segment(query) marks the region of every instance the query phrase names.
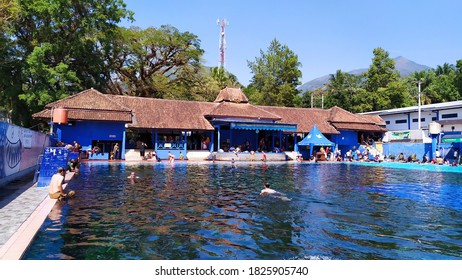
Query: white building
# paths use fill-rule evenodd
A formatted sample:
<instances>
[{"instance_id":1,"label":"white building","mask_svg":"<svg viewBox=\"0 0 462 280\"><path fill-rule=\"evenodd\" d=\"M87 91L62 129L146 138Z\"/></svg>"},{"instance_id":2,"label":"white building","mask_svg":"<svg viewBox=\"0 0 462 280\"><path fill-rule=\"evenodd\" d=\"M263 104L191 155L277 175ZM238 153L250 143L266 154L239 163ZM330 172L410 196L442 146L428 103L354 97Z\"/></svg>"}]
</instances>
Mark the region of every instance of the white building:
<instances>
[{"instance_id":1,"label":"white building","mask_svg":"<svg viewBox=\"0 0 462 280\"><path fill-rule=\"evenodd\" d=\"M421 125L421 129L428 131L430 123L435 122L441 124L442 132L462 132L462 101L453 101L449 102L425 105L420 106ZM361 113L367 115L378 115L385 121L387 130L391 131L418 130L418 124L419 106L412 106L403 108L385 110Z\"/></svg>"}]
</instances>

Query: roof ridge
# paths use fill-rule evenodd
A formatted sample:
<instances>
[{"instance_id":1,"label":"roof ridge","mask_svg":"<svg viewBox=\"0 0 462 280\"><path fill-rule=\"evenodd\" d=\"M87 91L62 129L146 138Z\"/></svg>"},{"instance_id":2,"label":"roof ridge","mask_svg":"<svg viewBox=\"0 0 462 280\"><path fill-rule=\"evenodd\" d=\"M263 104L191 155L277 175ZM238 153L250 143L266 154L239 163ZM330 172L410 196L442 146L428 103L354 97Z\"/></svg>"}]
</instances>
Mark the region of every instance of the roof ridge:
<instances>
[{"instance_id":1,"label":"roof ridge","mask_svg":"<svg viewBox=\"0 0 462 280\"><path fill-rule=\"evenodd\" d=\"M203 101L193 100L171 99L161 98L145 97L141 97L129 95L122 95L112 94L108 94L106 95L114 96L118 98L133 98L140 99L155 100L171 102L193 103L200 103L209 104L214 102Z\"/></svg>"},{"instance_id":2,"label":"roof ridge","mask_svg":"<svg viewBox=\"0 0 462 280\"><path fill-rule=\"evenodd\" d=\"M222 108L226 109L227 107L232 106L239 106L244 109L248 110L249 106L252 109L253 113L258 112L263 115L262 119L269 119L278 120L282 119L282 117L278 115L261 108L257 105L253 105L248 103L240 103L226 102L222 102L220 103L214 103L218 105L213 108L209 112L204 115L209 116L220 116L219 111ZM246 116L253 119L258 117L255 115L253 116ZM259 120L262 116L258 116Z\"/></svg>"},{"instance_id":3,"label":"roof ridge","mask_svg":"<svg viewBox=\"0 0 462 280\"><path fill-rule=\"evenodd\" d=\"M93 90L93 88L90 88L77 93L72 94L62 99L57 100L50 103L45 106L45 108L54 108L53 104L54 105L61 103L65 103L63 102L69 100L76 98L82 94L87 92L91 90Z\"/></svg>"},{"instance_id":4,"label":"roof ridge","mask_svg":"<svg viewBox=\"0 0 462 280\"><path fill-rule=\"evenodd\" d=\"M96 95L105 100L110 104L114 104L117 109L100 108L96 110L115 111L125 111L132 112L132 110L126 106L117 101L112 98L110 98L111 94L104 94L94 88L90 88L64 98L48 104L45 108L66 107L64 108L85 110L96 109L94 108L77 107L80 105L78 104L71 104L65 105L69 101L74 100L78 98L83 98L87 95Z\"/></svg>"}]
</instances>

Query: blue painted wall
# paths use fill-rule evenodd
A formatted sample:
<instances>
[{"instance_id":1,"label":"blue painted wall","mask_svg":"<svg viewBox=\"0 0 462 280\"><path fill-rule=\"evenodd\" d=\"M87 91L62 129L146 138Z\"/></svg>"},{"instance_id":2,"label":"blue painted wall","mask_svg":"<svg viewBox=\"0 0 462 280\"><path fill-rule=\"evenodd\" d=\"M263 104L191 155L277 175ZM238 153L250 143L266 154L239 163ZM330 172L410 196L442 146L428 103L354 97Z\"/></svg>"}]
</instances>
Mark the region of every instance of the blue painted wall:
<instances>
[{"instance_id":1,"label":"blue painted wall","mask_svg":"<svg viewBox=\"0 0 462 280\"><path fill-rule=\"evenodd\" d=\"M266 139L267 151L271 151L274 147L278 147L282 145L281 141L282 141L281 137L285 137L287 139L289 135L281 133L277 131L264 131L257 134L254 130L224 129L222 128L220 131L220 149L223 149L223 146L227 139L230 139L230 145L236 147L240 145L244 145L248 141L250 145L250 150L257 151L259 147L259 142L261 138L265 136Z\"/></svg>"},{"instance_id":2,"label":"blue painted wall","mask_svg":"<svg viewBox=\"0 0 462 280\"><path fill-rule=\"evenodd\" d=\"M91 122L83 121L79 122L73 122L72 125L55 125L57 129L61 130L62 139L58 139L66 144L68 143L72 144L75 139L79 144L83 146L89 146L92 144L92 140L115 141L123 141L123 136L125 129L125 123L107 122Z\"/></svg>"},{"instance_id":3,"label":"blue painted wall","mask_svg":"<svg viewBox=\"0 0 462 280\"><path fill-rule=\"evenodd\" d=\"M73 144L74 140L78 142L82 146L83 150L90 150L95 143L91 143L94 141L102 141L97 145L103 145L103 154L92 156L92 159L109 159L110 153L116 142L118 143L120 148L119 159L125 159L125 143L124 139L125 129L125 123L114 122L80 121L78 122L73 122L67 125L55 125L54 130L58 138L58 140L64 142L64 144Z\"/></svg>"},{"instance_id":4,"label":"blue painted wall","mask_svg":"<svg viewBox=\"0 0 462 280\"><path fill-rule=\"evenodd\" d=\"M396 159L400 153L403 153L406 158L415 154L418 159L422 160L424 154L426 154L428 159L432 159L431 147L431 143L408 143L402 142L404 143L399 143L393 142L395 143L383 143L383 153L387 158L393 155Z\"/></svg>"},{"instance_id":5,"label":"blue painted wall","mask_svg":"<svg viewBox=\"0 0 462 280\"><path fill-rule=\"evenodd\" d=\"M352 150L357 149L358 147L358 133L355 131L340 131L340 134L336 135L331 135L330 140L338 145L338 147L337 148L341 150L341 153L343 157L347 151L351 149Z\"/></svg>"},{"instance_id":6,"label":"blue painted wall","mask_svg":"<svg viewBox=\"0 0 462 280\"><path fill-rule=\"evenodd\" d=\"M220 149L223 149L227 139L230 139L230 146L232 146L237 147L237 146L245 144L246 141L249 141L250 145L250 149L254 151L258 149L258 141L257 134L253 131L249 130L223 129L223 127L220 131Z\"/></svg>"},{"instance_id":7,"label":"blue painted wall","mask_svg":"<svg viewBox=\"0 0 462 280\"><path fill-rule=\"evenodd\" d=\"M33 172L36 167L39 156L42 154L44 148L50 146L50 138L46 134L3 122L0 122L0 187L17 178L24 175L29 172Z\"/></svg>"},{"instance_id":8,"label":"blue painted wall","mask_svg":"<svg viewBox=\"0 0 462 280\"><path fill-rule=\"evenodd\" d=\"M384 155L388 156L393 155L396 157L402 152L406 158L415 154L419 160L422 160L424 153L430 161L435 155L435 151L432 151L432 143L398 143L394 142L392 143L383 143ZM437 146L439 147L441 152L441 156L446 159L452 160L455 149L460 149L459 143L453 143L455 144L447 143L441 143Z\"/></svg>"}]
</instances>

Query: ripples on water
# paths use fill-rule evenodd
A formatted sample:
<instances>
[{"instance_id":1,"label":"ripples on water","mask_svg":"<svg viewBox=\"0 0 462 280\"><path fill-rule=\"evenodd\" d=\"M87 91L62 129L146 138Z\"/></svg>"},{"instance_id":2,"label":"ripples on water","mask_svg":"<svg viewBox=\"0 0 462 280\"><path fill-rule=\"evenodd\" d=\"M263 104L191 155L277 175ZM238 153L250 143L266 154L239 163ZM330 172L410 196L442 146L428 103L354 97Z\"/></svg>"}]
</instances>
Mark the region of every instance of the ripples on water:
<instances>
[{"instance_id":1,"label":"ripples on water","mask_svg":"<svg viewBox=\"0 0 462 280\"><path fill-rule=\"evenodd\" d=\"M414 171L342 164L278 163L235 163L187 163L179 162L172 165L161 163L140 164L120 163L84 163L80 172L67 187L76 191L78 195L67 203L57 203L42 227L24 259L287 259L462 259L462 211L460 203L462 195L460 174L423 171ZM259 197L263 182L269 182L273 188L284 193L291 201ZM141 179L133 183L126 177L134 170Z\"/></svg>"}]
</instances>

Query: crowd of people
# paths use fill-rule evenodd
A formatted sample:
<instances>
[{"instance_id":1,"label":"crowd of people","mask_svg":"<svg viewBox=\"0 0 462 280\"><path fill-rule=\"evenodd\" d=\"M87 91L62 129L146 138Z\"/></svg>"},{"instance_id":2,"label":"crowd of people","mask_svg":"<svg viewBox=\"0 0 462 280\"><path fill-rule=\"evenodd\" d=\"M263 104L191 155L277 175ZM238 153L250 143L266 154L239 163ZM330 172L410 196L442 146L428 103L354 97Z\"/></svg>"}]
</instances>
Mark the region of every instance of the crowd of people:
<instances>
[{"instance_id":1,"label":"crowd of people","mask_svg":"<svg viewBox=\"0 0 462 280\"><path fill-rule=\"evenodd\" d=\"M379 152L372 156L371 157L369 149L365 149L361 152L359 149L354 151L352 150L348 150L343 158L339 150L335 151L335 161L356 161L379 162L393 162L408 163L429 164L446 165L450 165L455 166L462 165L462 157L460 157L459 152L457 148L452 151L452 156L449 154L444 157L443 158L441 148L435 150L434 156L430 160L425 153L420 160L415 153L407 154L406 156L404 152L400 152L397 156L391 155L387 156Z\"/></svg>"}]
</instances>

